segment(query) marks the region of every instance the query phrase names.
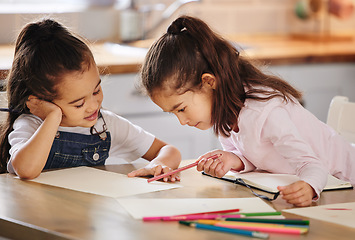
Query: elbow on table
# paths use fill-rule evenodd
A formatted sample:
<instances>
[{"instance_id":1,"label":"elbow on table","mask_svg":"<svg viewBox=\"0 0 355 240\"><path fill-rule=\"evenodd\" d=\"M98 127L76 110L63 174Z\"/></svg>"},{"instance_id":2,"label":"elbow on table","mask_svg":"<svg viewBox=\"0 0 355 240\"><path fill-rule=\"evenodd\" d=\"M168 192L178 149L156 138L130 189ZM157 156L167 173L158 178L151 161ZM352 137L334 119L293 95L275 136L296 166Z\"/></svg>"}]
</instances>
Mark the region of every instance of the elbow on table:
<instances>
[{"instance_id":1,"label":"elbow on table","mask_svg":"<svg viewBox=\"0 0 355 240\"><path fill-rule=\"evenodd\" d=\"M12 161L12 166L17 176L18 176L22 179L24 179L28 180L33 179L39 176L41 172L41 168L39 171L38 167L32 166L34 165L29 165L23 166L23 164L19 164L15 161Z\"/></svg>"}]
</instances>

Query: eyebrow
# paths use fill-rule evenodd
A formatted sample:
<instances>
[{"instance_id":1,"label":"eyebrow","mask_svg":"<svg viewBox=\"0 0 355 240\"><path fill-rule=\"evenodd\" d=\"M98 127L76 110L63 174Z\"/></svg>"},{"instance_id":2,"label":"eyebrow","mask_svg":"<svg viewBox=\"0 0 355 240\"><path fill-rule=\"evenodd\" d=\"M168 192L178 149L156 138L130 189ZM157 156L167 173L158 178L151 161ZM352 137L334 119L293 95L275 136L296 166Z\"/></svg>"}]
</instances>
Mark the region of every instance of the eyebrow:
<instances>
[{"instance_id":1,"label":"eyebrow","mask_svg":"<svg viewBox=\"0 0 355 240\"><path fill-rule=\"evenodd\" d=\"M81 98L74 100L70 102L69 103L69 104L73 104L85 98L86 97L81 97ZM96 89L101 83L101 78L98 83L95 87L94 89Z\"/></svg>"},{"instance_id":2,"label":"eyebrow","mask_svg":"<svg viewBox=\"0 0 355 240\"><path fill-rule=\"evenodd\" d=\"M177 104L172 107L170 111L171 112L175 110L177 108L183 103L181 102Z\"/></svg>"}]
</instances>

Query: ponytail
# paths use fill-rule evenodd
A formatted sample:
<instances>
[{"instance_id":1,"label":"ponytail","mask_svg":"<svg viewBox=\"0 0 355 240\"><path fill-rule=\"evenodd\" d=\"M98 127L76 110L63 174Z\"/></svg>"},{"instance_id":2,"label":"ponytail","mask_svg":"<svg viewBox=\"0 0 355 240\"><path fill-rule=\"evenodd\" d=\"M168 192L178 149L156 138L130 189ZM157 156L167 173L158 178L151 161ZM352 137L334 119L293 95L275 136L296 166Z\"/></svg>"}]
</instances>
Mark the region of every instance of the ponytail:
<instances>
[{"instance_id":1,"label":"ponytail","mask_svg":"<svg viewBox=\"0 0 355 240\"><path fill-rule=\"evenodd\" d=\"M209 73L215 76L216 80L216 87L213 93L212 120L214 132L228 137L233 128L238 124L237 119L246 99L250 98L262 101L275 97L280 96L286 100L300 97L302 94L295 89L286 82L274 76L264 74L257 67L253 65L251 61L240 55L238 50L229 42L211 30L207 24L200 19L188 16L181 16L171 23L165 34L152 45L147 54L141 72L141 84L151 97L155 91L169 89L181 94L187 91L198 91L202 85L202 74ZM261 97L259 93L266 94L266 97ZM267 88L268 90L257 88L258 86Z\"/></svg>"}]
</instances>

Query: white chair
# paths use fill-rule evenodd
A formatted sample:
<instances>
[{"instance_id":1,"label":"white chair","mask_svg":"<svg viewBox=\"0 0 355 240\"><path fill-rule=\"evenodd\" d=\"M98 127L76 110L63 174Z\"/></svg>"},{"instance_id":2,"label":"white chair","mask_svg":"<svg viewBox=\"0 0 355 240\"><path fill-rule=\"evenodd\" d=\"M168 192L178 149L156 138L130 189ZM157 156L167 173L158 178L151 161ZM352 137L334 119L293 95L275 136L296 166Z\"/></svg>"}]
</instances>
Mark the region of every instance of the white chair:
<instances>
[{"instance_id":1,"label":"white chair","mask_svg":"<svg viewBox=\"0 0 355 240\"><path fill-rule=\"evenodd\" d=\"M349 102L349 98L342 96L335 96L332 100L329 108L327 120L327 124L331 126L336 131L347 140L351 142L351 143L355 143L355 102Z\"/></svg>"},{"instance_id":2,"label":"white chair","mask_svg":"<svg viewBox=\"0 0 355 240\"><path fill-rule=\"evenodd\" d=\"M7 95L6 91L0 91L0 108L6 108L8 107L7 100ZM0 111L0 123L6 120L8 113L9 112L4 112Z\"/></svg>"}]
</instances>

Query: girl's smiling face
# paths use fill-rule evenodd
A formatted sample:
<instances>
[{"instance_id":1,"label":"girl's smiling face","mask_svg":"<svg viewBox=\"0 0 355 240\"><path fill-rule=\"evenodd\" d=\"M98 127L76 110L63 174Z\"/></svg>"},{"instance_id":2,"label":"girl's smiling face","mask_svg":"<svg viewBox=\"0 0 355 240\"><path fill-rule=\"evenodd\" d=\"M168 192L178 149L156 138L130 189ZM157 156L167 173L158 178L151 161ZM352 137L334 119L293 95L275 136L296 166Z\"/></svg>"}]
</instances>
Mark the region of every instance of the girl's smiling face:
<instances>
[{"instance_id":1,"label":"girl's smiling face","mask_svg":"<svg viewBox=\"0 0 355 240\"><path fill-rule=\"evenodd\" d=\"M103 95L101 87L101 80L97 69L95 65L91 65L89 69L83 72L79 72L71 73L65 76L60 84L56 86L58 87L59 97L52 102L61 108L63 114L62 121L60 125L66 127L74 127L78 126L83 127L91 127L97 122L99 110L100 110L103 98Z\"/></svg>"},{"instance_id":2,"label":"girl's smiling face","mask_svg":"<svg viewBox=\"0 0 355 240\"><path fill-rule=\"evenodd\" d=\"M211 115L212 111L212 98L213 86L209 83L203 82L202 88L198 91L186 91L185 93L181 94L176 93L176 91L170 89L166 90L155 90L151 97L152 101L160 107L163 111L175 114L179 121L181 125L188 125L202 130L206 130L212 127Z\"/></svg>"}]
</instances>

